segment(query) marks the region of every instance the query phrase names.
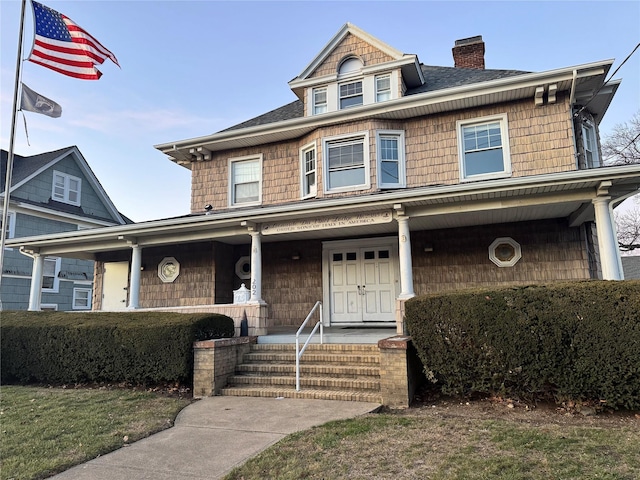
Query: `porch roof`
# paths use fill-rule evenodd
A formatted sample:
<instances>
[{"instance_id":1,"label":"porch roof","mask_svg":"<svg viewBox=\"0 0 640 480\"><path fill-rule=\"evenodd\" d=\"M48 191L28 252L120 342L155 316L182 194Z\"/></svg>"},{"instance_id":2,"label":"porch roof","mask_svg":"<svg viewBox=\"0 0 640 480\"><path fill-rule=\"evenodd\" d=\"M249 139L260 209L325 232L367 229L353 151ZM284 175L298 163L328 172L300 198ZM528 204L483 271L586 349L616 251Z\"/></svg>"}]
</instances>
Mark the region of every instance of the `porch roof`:
<instances>
[{"instance_id":1,"label":"porch roof","mask_svg":"<svg viewBox=\"0 0 640 480\"><path fill-rule=\"evenodd\" d=\"M390 219L400 214L409 216L411 230L437 229L553 218L565 218L572 227L594 218L592 200L599 196L610 196L614 202L621 201L640 190L640 165L628 165L480 182L471 184L441 185L381 192L368 195L295 202L288 204L226 210L110 227L12 239L7 241L7 247L19 247L26 252L78 258L96 258L97 253L130 249L132 244L147 247L213 240L231 244L250 244L249 227L266 223L282 226L276 232L263 236L263 242L317 238L327 239L341 237L368 236L397 233L397 225ZM354 221L336 228L320 220L338 216L345 219L359 215L389 213L388 221L379 216L372 222ZM307 229L302 221L314 220Z\"/></svg>"}]
</instances>

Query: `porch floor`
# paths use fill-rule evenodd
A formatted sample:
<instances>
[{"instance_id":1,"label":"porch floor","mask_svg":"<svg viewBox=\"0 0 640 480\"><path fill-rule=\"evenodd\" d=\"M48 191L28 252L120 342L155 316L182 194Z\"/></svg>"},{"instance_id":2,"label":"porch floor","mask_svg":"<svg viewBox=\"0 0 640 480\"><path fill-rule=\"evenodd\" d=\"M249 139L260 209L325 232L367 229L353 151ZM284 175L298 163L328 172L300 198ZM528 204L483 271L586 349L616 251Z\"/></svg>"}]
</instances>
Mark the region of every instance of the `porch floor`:
<instances>
[{"instance_id":1,"label":"porch floor","mask_svg":"<svg viewBox=\"0 0 640 480\"><path fill-rule=\"evenodd\" d=\"M379 340L391 337L396 335L396 327L381 328L339 327L324 327L323 342L326 344L376 344ZM269 327L267 335L259 336L257 342L259 344L282 344L295 343L296 337L297 327ZM304 329L300 336L300 343L304 345L312 329ZM312 339L310 343L319 345L320 341L319 329Z\"/></svg>"}]
</instances>

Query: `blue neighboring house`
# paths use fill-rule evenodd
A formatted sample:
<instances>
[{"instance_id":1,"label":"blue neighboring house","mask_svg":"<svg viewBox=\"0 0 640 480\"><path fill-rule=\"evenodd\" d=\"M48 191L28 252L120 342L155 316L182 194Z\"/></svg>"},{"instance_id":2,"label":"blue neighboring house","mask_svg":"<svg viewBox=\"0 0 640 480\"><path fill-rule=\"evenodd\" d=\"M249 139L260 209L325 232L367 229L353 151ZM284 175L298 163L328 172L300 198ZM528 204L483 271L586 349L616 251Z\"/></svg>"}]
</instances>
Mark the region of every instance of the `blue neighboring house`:
<instances>
[{"instance_id":1,"label":"blue neighboring house","mask_svg":"<svg viewBox=\"0 0 640 480\"><path fill-rule=\"evenodd\" d=\"M7 228L7 239L133 223L118 211L77 147L73 146L32 156L14 155ZM91 310L93 299L93 281L94 261L74 258L45 257L41 308L52 310ZM14 248L6 248L0 290L3 310L24 310L28 309L33 263L33 259ZM1 178L0 197L4 205L5 186L8 152L2 149L0 167Z\"/></svg>"}]
</instances>

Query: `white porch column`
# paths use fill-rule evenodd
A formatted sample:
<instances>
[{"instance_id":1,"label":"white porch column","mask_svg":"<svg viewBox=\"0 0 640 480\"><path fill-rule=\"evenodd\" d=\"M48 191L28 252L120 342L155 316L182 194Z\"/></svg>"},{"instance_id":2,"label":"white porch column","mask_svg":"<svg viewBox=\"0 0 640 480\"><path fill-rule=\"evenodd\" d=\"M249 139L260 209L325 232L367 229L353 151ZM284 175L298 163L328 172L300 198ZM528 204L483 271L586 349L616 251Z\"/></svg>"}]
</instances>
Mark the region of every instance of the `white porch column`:
<instances>
[{"instance_id":1,"label":"white porch column","mask_svg":"<svg viewBox=\"0 0 640 480\"><path fill-rule=\"evenodd\" d=\"M619 248L616 235L611 204L611 197L596 197L592 202L594 205L596 226L601 264L602 274L604 280L621 280L625 277L622 272Z\"/></svg>"},{"instance_id":2,"label":"white porch column","mask_svg":"<svg viewBox=\"0 0 640 480\"><path fill-rule=\"evenodd\" d=\"M257 227L252 227L249 232L251 236L251 296L249 300L250 303L263 303L261 287L262 276L261 241L261 235Z\"/></svg>"},{"instance_id":3,"label":"white porch column","mask_svg":"<svg viewBox=\"0 0 640 480\"><path fill-rule=\"evenodd\" d=\"M415 296L413 283L412 268L411 243L409 225L409 217L402 215L397 216L398 227L399 249L399 260L401 287L401 291L399 299L408 299Z\"/></svg>"},{"instance_id":4,"label":"white porch column","mask_svg":"<svg viewBox=\"0 0 640 480\"><path fill-rule=\"evenodd\" d=\"M41 295L43 279L44 257L38 253L33 253L33 263L30 293L28 311L39 311L41 308Z\"/></svg>"},{"instance_id":5,"label":"white porch column","mask_svg":"<svg viewBox=\"0 0 640 480\"><path fill-rule=\"evenodd\" d=\"M140 285L142 249L138 245L134 244L132 247L132 256L130 276L129 301L128 309L139 309L139 299Z\"/></svg>"}]
</instances>

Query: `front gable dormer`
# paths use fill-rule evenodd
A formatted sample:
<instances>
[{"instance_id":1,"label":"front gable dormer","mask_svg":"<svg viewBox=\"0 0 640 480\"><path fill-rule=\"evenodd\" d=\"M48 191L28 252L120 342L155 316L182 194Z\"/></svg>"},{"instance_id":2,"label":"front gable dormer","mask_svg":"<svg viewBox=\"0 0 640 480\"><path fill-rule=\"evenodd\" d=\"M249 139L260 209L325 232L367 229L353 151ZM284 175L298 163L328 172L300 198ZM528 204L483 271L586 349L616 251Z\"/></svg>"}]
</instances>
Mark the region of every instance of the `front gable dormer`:
<instances>
[{"instance_id":1,"label":"front gable dormer","mask_svg":"<svg viewBox=\"0 0 640 480\"><path fill-rule=\"evenodd\" d=\"M363 31L347 22L303 71L299 76L289 82L290 87L303 103L306 117L400 98L407 89L423 85L424 80L417 56L404 54Z\"/></svg>"}]
</instances>

